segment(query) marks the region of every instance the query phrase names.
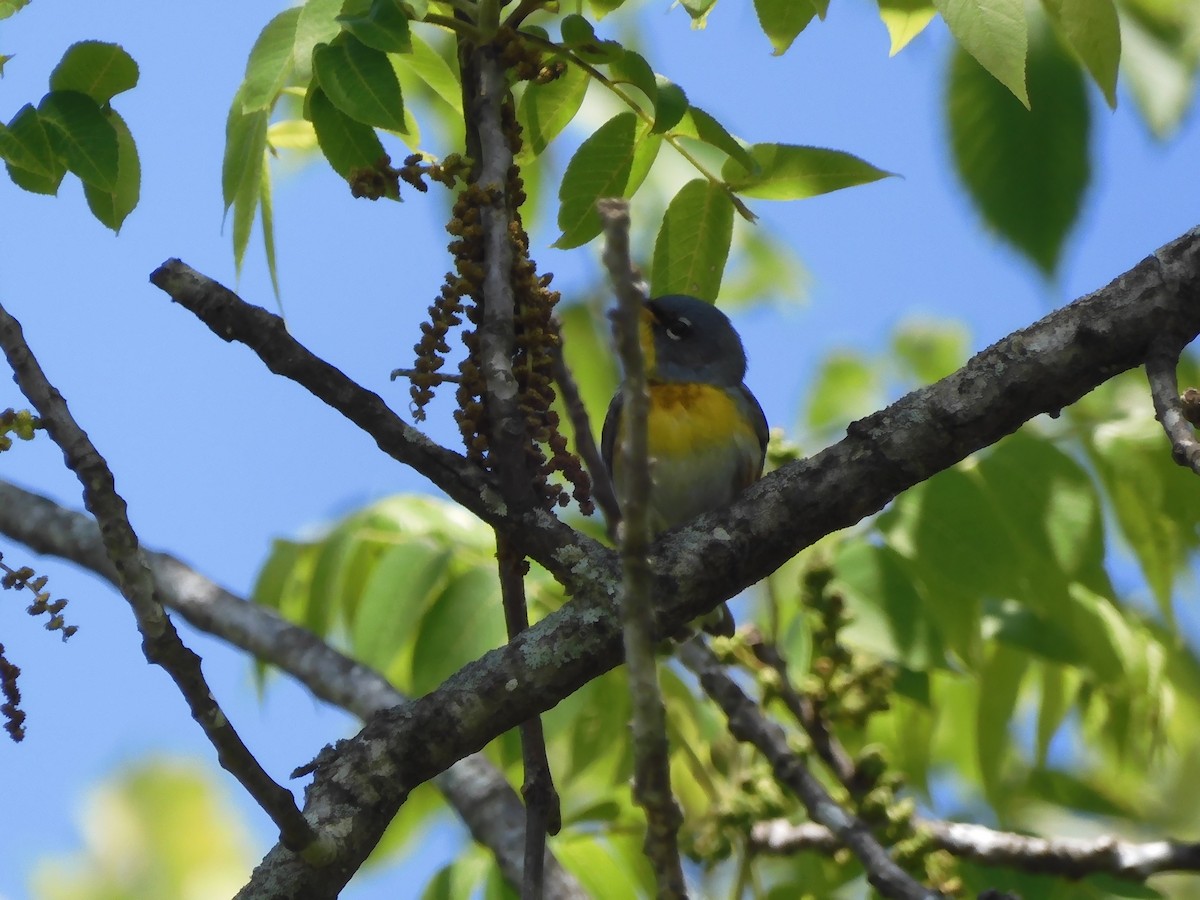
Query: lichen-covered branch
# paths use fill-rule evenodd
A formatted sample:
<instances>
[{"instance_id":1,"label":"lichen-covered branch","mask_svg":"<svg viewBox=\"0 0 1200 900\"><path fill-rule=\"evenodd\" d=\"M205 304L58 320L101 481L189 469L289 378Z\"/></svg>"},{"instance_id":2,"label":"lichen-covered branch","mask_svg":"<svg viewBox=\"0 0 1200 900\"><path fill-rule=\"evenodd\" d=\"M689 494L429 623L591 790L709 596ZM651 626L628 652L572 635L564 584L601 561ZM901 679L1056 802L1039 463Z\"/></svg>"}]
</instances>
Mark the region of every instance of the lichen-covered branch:
<instances>
[{"instance_id":1,"label":"lichen-covered branch","mask_svg":"<svg viewBox=\"0 0 1200 900\"><path fill-rule=\"evenodd\" d=\"M916 819L914 825L929 837L933 845L958 857L982 864L1077 879L1096 874L1106 874L1135 881L1143 881L1153 875L1169 872L1200 872L1200 842L1165 840L1138 842L1107 836L1096 838L1046 838L996 830L980 825L929 819ZM788 855L805 851L833 854L842 846L835 835L825 827L814 823L793 824L784 819L755 824L751 833L751 847L756 852L777 855Z\"/></svg>"},{"instance_id":2,"label":"lichen-covered branch","mask_svg":"<svg viewBox=\"0 0 1200 900\"><path fill-rule=\"evenodd\" d=\"M604 260L618 300L614 316L617 348L624 374L622 387L623 419L622 437L616 450L625 473L618 501L621 512L620 553L622 566L621 621L631 700L635 798L646 812L647 830L644 849L655 873L659 899L687 897L678 847L678 835L683 815L672 793L665 710L659 686L655 645L652 576L647 556L652 539L648 502L650 487L647 426L649 399L640 335L643 298L634 285L629 249L629 213L626 201L605 199L597 203L605 234Z\"/></svg>"},{"instance_id":3,"label":"lichen-covered branch","mask_svg":"<svg viewBox=\"0 0 1200 900\"><path fill-rule=\"evenodd\" d=\"M240 598L168 554L143 550L155 583L155 597L195 628L220 638L295 678L318 697L365 720L378 711L409 702L382 675L335 650L311 632L287 622L274 611ZM523 882L524 865L523 852L524 806L502 773L480 753L462 758L433 781L468 827L476 841L491 850L507 880L516 887ZM116 584L117 574L105 552L96 523L89 516L63 508L50 499L0 480L0 532L39 553L69 560ZM574 878L547 852L544 863L544 896L550 900L579 900L587 895Z\"/></svg>"},{"instance_id":4,"label":"lichen-covered branch","mask_svg":"<svg viewBox=\"0 0 1200 900\"><path fill-rule=\"evenodd\" d=\"M134 613L146 660L163 668L177 685L191 713L215 749L220 764L236 778L279 828L282 844L315 860L323 859L325 849L297 806L291 793L268 775L241 739L211 693L201 669L200 658L184 645L155 595L154 580L126 514L125 500L116 492L115 481L107 463L71 415L61 394L51 385L26 342L19 324L0 304L0 343L19 387L38 412L48 434L62 450L66 464L83 486L84 503L98 523L103 546L117 576L116 583Z\"/></svg>"},{"instance_id":5,"label":"lichen-covered branch","mask_svg":"<svg viewBox=\"0 0 1200 900\"><path fill-rule=\"evenodd\" d=\"M909 488L1000 439L1041 413L1058 411L1118 373L1142 364L1164 328L1191 341L1200 327L1200 229L1175 240L1113 282L983 350L958 371L851 425L845 439L809 458L783 466L748 489L730 507L702 516L654 544L652 555L659 627L668 634L756 582L824 535L857 523ZM423 439L410 440L382 401L300 347L273 316L254 308L178 263L159 279L224 339L246 342L274 369L291 377L359 424L387 451L409 463L491 524L502 524L520 537L522 549L556 575L571 590L573 599L507 645L464 667L431 693L401 710L384 710L319 766L305 806L312 821L335 826L348 836L340 868L317 870L279 846L269 853L246 888L246 897L284 897L276 886L303 884L312 896L333 896L378 840L374 817L397 808L408 790L537 712L543 711L619 662L622 647L614 602L620 580L614 554L539 511L509 520L485 478L466 469L467 487L454 483L462 458Z\"/></svg>"}]
</instances>

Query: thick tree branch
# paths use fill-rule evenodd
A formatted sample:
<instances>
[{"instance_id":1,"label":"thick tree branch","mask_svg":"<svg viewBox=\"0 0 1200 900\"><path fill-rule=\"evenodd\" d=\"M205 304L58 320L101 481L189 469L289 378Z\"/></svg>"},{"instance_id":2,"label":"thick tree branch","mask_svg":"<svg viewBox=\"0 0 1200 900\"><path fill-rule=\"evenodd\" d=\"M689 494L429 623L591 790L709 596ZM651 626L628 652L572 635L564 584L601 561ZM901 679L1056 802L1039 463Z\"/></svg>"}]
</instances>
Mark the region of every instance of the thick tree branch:
<instances>
[{"instance_id":1,"label":"thick tree branch","mask_svg":"<svg viewBox=\"0 0 1200 900\"><path fill-rule=\"evenodd\" d=\"M1200 231L1193 231L1171 243L1115 281L988 348L955 373L850 426L847 438L810 458L784 466L749 488L731 507L705 515L661 538L654 557L659 637L665 636L757 581L817 539L876 512L899 493L1000 439L1040 413L1057 411L1120 372L1141 364L1164 328L1191 340L1200 328ZM576 534L548 515L534 515L507 524L521 535L522 547L572 589L573 599L509 644L466 666L431 693L407 707L378 714L359 735L322 760L305 806L313 821L346 835L341 870L314 870L280 846L269 853L247 888L246 896L273 897L279 885L303 883L312 896L333 896L378 839L375 820L391 816L412 787L531 715L549 708L620 661L620 638L613 601L619 583L612 553ZM247 342L270 366L295 379L368 430L386 452L396 452L492 524L504 521L504 511L484 499L487 485L476 473L465 491L452 482L459 457L425 441L416 450L384 403L294 343L275 319L176 263L156 277L180 292L176 299L199 315L224 339Z\"/></svg>"},{"instance_id":2,"label":"thick tree branch","mask_svg":"<svg viewBox=\"0 0 1200 900\"><path fill-rule=\"evenodd\" d=\"M916 819L914 826L929 835L934 845L958 857L982 864L1075 879L1101 873L1141 882L1153 875L1168 872L1200 872L1200 843L1169 840L1134 842L1107 836L1098 838L1044 838L995 830L979 825L928 819ZM823 826L812 823L793 824L785 820L773 820L755 825L751 833L751 847L756 852L780 855L809 851L832 854L842 846L835 835Z\"/></svg>"},{"instance_id":3,"label":"thick tree branch","mask_svg":"<svg viewBox=\"0 0 1200 900\"><path fill-rule=\"evenodd\" d=\"M156 598L194 627L219 638L294 677L318 697L365 720L374 713L409 701L378 672L336 651L312 633L290 623L271 610L235 596L169 554L143 550L154 580ZM433 780L477 840L492 851L507 880L516 887L523 883L523 856L524 806L502 773L481 754L473 754L460 760ZM90 516L65 509L47 498L0 480L0 532L41 554L56 556L73 562L117 585L117 573L105 552L98 528ZM574 878L547 852L544 864L544 896L556 900L577 900L587 895Z\"/></svg>"},{"instance_id":4,"label":"thick tree branch","mask_svg":"<svg viewBox=\"0 0 1200 900\"><path fill-rule=\"evenodd\" d=\"M803 802L812 820L828 828L841 844L851 850L866 870L868 880L883 896L897 900L936 900L943 895L921 885L895 863L867 826L836 803L816 778L809 772L804 760L792 751L782 728L767 717L753 700L746 696L702 639L696 637L685 642L678 651L679 658L699 679L706 693L722 708L728 719L730 732L739 740L754 745L772 765L776 778Z\"/></svg>"},{"instance_id":5,"label":"thick tree branch","mask_svg":"<svg viewBox=\"0 0 1200 900\"><path fill-rule=\"evenodd\" d=\"M275 782L256 760L218 704L203 675L200 658L184 645L154 593L154 580L127 516L125 500L116 492L115 481L105 460L72 416L63 397L48 380L24 338L20 325L0 304L0 343L19 387L38 412L48 434L63 452L65 463L82 484L85 504L97 520L104 549L115 571L117 586L133 611L146 659L166 671L179 689L191 713L214 748L221 766L231 773L279 828L282 843L294 851L300 851L313 860L323 861L330 854L297 807L291 792Z\"/></svg>"},{"instance_id":6,"label":"thick tree branch","mask_svg":"<svg viewBox=\"0 0 1200 900\"><path fill-rule=\"evenodd\" d=\"M629 249L629 210L625 200L603 199L597 204L605 235L604 262L618 298L614 318L617 348L624 374L622 388L622 434L616 450L625 474L618 499L621 513L620 552L622 566L621 621L631 700L635 787L635 798L645 811L648 826L643 850L654 871L660 900L687 897L678 847L678 832L684 818L672 792L665 709L660 690L655 649L652 575L647 556L652 537L649 516L650 475L647 424L649 404L645 366L640 338L643 298L634 285Z\"/></svg>"}]
</instances>

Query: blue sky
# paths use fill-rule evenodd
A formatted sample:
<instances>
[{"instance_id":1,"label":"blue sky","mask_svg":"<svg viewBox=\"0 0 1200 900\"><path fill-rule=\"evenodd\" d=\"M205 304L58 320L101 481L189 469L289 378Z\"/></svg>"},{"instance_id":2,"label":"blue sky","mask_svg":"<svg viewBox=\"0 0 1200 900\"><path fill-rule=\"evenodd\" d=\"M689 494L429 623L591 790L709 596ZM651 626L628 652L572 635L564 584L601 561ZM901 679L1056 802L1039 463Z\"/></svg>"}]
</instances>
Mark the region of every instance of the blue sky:
<instances>
[{"instance_id":1,"label":"blue sky","mask_svg":"<svg viewBox=\"0 0 1200 900\"><path fill-rule=\"evenodd\" d=\"M220 175L225 114L257 32L286 3L263 0L146 6L133 0L95 4L40 1L0 25L0 52L14 54L0 82L0 118L43 95L48 74L69 43L87 38L118 41L140 62L141 84L116 102L138 142L143 168L142 202L116 238L89 217L77 182L68 181L56 200L3 189L7 228L0 246L0 296L111 467L145 545L173 552L233 591L247 593L273 537L301 535L345 511L391 493L426 489L423 480L377 452L371 442L299 388L270 374L246 348L226 345L147 283L148 274L173 255L271 309L274 305L261 254L253 243L239 282L222 222ZM1114 115L1093 87L1095 179L1059 277L1050 284L981 226L951 172L939 107L949 39L938 23L895 59L887 57L888 39L868 0L841 0L781 58L772 57L748 3L719 2L706 30L692 30L684 11L655 0L643 3L638 26L654 65L745 140L811 144L847 150L903 177L794 204L753 203L768 228L803 260L812 281L805 304L764 307L737 317L752 359L749 380L773 423L790 427L818 359L834 348L878 349L896 323L914 315L963 320L976 350L1124 272L1153 249L1198 223L1200 126L1193 115L1172 143L1152 140L1123 90ZM22 746L0 741L0 804L10 825L0 846L0 899L23 897L32 860L78 846L75 813L89 785L146 752L211 760L212 753L165 675L143 662L133 621L119 596L93 578L49 561L30 560L50 575L80 633L65 647L24 615L20 596L0 596L0 636L19 666L30 735ZM326 167L275 174L279 262L289 325L297 339L405 412L408 397L387 372L409 362L417 325L445 270L444 201L411 194L403 205L356 202ZM279 779L353 726L351 720L280 681L258 702L244 657L184 627L184 637L202 656L215 693L262 762ZM79 487L48 440L4 454L1 475L79 508ZM535 256L567 297L595 273L595 248L548 250L555 233L535 233ZM452 850L458 832L442 830L406 877L422 878ZM269 822L221 775L263 849L272 841ZM345 897L397 896L383 873L354 882ZM427 430L446 443L457 439L445 406ZM31 558L22 549L0 539L6 562ZM23 403L5 378L0 408Z\"/></svg>"}]
</instances>

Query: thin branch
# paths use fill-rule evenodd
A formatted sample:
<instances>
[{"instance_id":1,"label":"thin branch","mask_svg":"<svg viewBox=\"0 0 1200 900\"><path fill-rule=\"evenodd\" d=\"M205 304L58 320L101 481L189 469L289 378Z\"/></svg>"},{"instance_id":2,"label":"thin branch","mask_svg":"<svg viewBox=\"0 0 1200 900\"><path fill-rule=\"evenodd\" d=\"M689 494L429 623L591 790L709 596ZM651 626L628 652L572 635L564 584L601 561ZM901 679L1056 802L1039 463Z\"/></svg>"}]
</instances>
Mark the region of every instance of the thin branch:
<instances>
[{"instance_id":1,"label":"thin branch","mask_svg":"<svg viewBox=\"0 0 1200 900\"><path fill-rule=\"evenodd\" d=\"M1173 460L1200 475L1200 442L1196 437L1195 428L1186 416L1178 389L1177 372L1181 350L1178 341L1166 337L1157 342L1145 362L1145 368L1157 417L1171 442Z\"/></svg>"},{"instance_id":2,"label":"thin branch","mask_svg":"<svg viewBox=\"0 0 1200 900\"><path fill-rule=\"evenodd\" d=\"M560 55L606 88L629 107L630 111L640 118L645 125L653 126L654 118L629 93L594 66L579 57L574 52L535 33L520 31L521 38L540 46L547 51ZM662 137L711 185L724 191L737 211L747 222L754 223L759 218L730 187L724 180L713 173L673 135L668 133Z\"/></svg>"},{"instance_id":3,"label":"thin branch","mask_svg":"<svg viewBox=\"0 0 1200 900\"><path fill-rule=\"evenodd\" d=\"M26 342L19 323L0 304L0 342L19 387L41 416L45 429L64 454L65 463L82 483L85 504L97 520L106 553L116 572L118 586L134 614L147 661L162 667L177 685L195 719L216 751L220 764L236 778L279 828L282 844L295 851L302 851L315 862L329 852L297 807L291 792L275 782L255 759L217 703L203 675L199 657L184 645L154 593L154 580L126 514L126 501L116 492L114 478L106 462L71 415L61 394L51 385Z\"/></svg>"},{"instance_id":4,"label":"thin branch","mask_svg":"<svg viewBox=\"0 0 1200 900\"><path fill-rule=\"evenodd\" d=\"M1108 836L1096 838L1046 838L1000 831L973 824L919 818L914 821L915 827L929 836L933 845L957 857L981 864L1076 879L1100 873L1140 882L1154 875L1170 872L1200 872L1200 843L1171 840L1136 842ZM829 855L842 846L826 827L812 823L793 824L782 819L755 824L751 833L750 845L753 851L775 855L789 855L808 850Z\"/></svg>"},{"instance_id":5,"label":"thin branch","mask_svg":"<svg viewBox=\"0 0 1200 900\"><path fill-rule=\"evenodd\" d=\"M315 356L289 334L283 320L261 308L250 305L228 289L177 260L167 260L149 279L182 307L193 313L223 340L241 342L254 351L271 371L295 381L368 434L384 453L420 472L455 501L489 524L522 533L522 547L560 580L568 578L580 555L601 546L538 508L518 514L507 507L490 477L463 456L438 445L399 418L377 394L360 386L327 362Z\"/></svg>"},{"instance_id":6,"label":"thin branch","mask_svg":"<svg viewBox=\"0 0 1200 900\"><path fill-rule=\"evenodd\" d=\"M679 658L699 679L706 693L722 708L728 719L730 732L739 740L753 744L771 764L779 782L789 788L804 804L812 820L828 828L842 845L851 850L866 870L868 880L883 896L897 900L932 900L943 896L921 885L896 864L864 823L851 815L832 799L821 784L808 770L805 761L790 750L783 728L765 716L757 704L744 694L716 657L699 637L683 642L678 652Z\"/></svg>"},{"instance_id":7,"label":"thin branch","mask_svg":"<svg viewBox=\"0 0 1200 900\"><path fill-rule=\"evenodd\" d=\"M573 375L565 360L561 325L556 322L555 326L559 339L552 349L553 376L573 431L575 447L586 468L592 484L592 496L604 516L610 538L616 540L616 525L620 520L620 513L611 478L596 444L587 410Z\"/></svg>"},{"instance_id":8,"label":"thin branch","mask_svg":"<svg viewBox=\"0 0 1200 900\"><path fill-rule=\"evenodd\" d=\"M640 334L643 305L641 292L635 287L629 253L629 213L626 201L605 199L597 203L605 234L604 258L618 301L614 316L618 352L624 372L621 440L617 449L625 476L618 499L621 512L620 549L622 568L621 618L631 701L636 800L646 812L647 830L644 851L654 870L659 898L687 897L678 847L682 813L671 791L668 739L655 655L654 614L651 573L647 555L652 538L647 500L650 488L647 429L648 397Z\"/></svg>"},{"instance_id":9,"label":"thin branch","mask_svg":"<svg viewBox=\"0 0 1200 900\"><path fill-rule=\"evenodd\" d=\"M853 759L835 735L831 733L811 697L794 689L787 671L787 664L774 645L767 643L755 628L747 633L746 642L759 660L776 671L780 676L776 687L779 697L808 735L814 750L837 780L844 786L855 799L861 799L865 792Z\"/></svg>"},{"instance_id":10,"label":"thin branch","mask_svg":"<svg viewBox=\"0 0 1200 900\"><path fill-rule=\"evenodd\" d=\"M335 650L312 633L290 623L273 611L232 594L169 554L143 550L155 583L155 597L195 628L215 636L294 677L320 699L344 709L365 720L377 712L409 702L382 675ZM468 827L476 841L492 851L505 878L516 888L524 879L523 833L525 808L503 774L481 754L472 754L459 761L432 780ZM41 554L57 556L77 564L116 585L118 576L105 552L95 520L83 514L67 510L47 498L0 480L0 532ZM579 900L587 896L573 876L548 852L544 864L545 897L555 900Z\"/></svg>"},{"instance_id":11,"label":"thin branch","mask_svg":"<svg viewBox=\"0 0 1200 900\"><path fill-rule=\"evenodd\" d=\"M543 895L543 863L546 853L546 838L548 834L557 834L561 828L561 808L546 752L544 733L539 715L533 716L519 726L524 776L522 791L526 811L525 826L524 877L521 886L522 900L539 900ZM524 580L527 565L524 559L501 533L497 531L497 556L504 613L509 640L513 639L529 627Z\"/></svg>"}]
</instances>

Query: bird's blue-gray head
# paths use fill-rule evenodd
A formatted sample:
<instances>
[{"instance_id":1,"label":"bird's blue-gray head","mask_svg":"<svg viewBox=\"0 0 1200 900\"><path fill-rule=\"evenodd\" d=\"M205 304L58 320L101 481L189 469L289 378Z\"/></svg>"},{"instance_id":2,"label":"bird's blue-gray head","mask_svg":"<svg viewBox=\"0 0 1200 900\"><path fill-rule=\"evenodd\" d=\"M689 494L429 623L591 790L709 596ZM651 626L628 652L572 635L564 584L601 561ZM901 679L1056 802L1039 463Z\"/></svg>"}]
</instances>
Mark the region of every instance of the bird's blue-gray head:
<instances>
[{"instance_id":1,"label":"bird's blue-gray head","mask_svg":"<svg viewBox=\"0 0 1200 900\"><path fill-rule=\"evenodd\" d=\"M659 382L701 382L730 387L740 384L745 376L747 362L742 342L726 315L709 303L687 295L668 295L648 300L643 307L641 341L648 377Z\"/></svg>"}]
</instances>

